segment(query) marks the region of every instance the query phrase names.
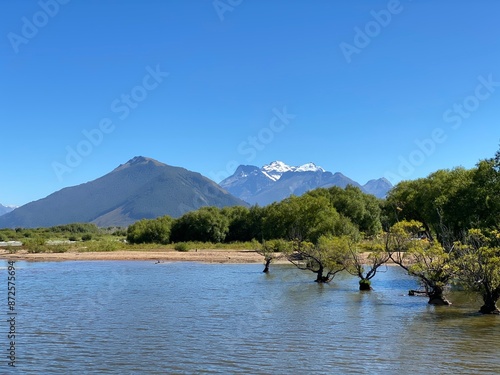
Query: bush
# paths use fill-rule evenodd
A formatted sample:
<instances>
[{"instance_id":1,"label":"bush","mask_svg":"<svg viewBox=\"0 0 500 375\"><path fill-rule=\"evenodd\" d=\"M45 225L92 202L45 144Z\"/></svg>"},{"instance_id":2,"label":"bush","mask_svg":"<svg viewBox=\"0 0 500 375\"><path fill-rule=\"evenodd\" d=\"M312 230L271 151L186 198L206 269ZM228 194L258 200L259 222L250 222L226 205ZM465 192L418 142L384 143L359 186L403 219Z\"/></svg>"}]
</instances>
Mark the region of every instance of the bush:
<instances>
[{"instance_id":1,"label":"bush","mask_svg":"<svg viewBox=\"0 0 500 375\"><path fill-rule=\"evenodd\" d=\"M52 252L55 253L64 253L68 251L69 249L70 248L66 245L60 244L56 244L58 245L52 245Z\"/></svg>"},{"instance_id":2,"label":"bush","mask_svg":"<svg viewBox=\"0 0 500 375\"><path fill-rule=\"evenodd\" d=\"M86 246L86 251L91 252L102 252L113 251L117 250L123 246L120 242L111 240L103 240L101 241L89 242Z\"/></svg>"},{"instance_id":3,"label":"bush","mask_svg":"<svg viewBox=\"0 0 500 375\"><path fill-rule=\"evenodd\" d=\"M270 251L275 252L286 252L292 248L292 244L289 242L282 239L275 239L273 240L269 240L265 242L265 245Z\"/></svg>"},{"instance_id":4,"label":"bush","mask_svg":"<svg viewBox=\"0 0 500 375\"><path fill-rule=\"evenodd\" d=\"M33 238L27 239L23 242L23 246L27 249L28 253L36 253L47 252L48 248L48 245L46 245L46 240L40 237L35 237Z\"/></svg>"},{"instance_id":5,"label":"bush","mask_svg":"<svg viewBox=\"0 0 500 375\"><path fill-rule=\"evenodd\" d=\"M85 234L81 236L83 242L84 241L88 241L92 240L92 234L88 233Z\"/></svg>"},{"instance_id":6,"label":"bush","mask_svg":"<svg viewBox=\"0 0 500 375\"><path fill-rule=\"evenodd\" d=\"M189 251L189 246L188 244L184 242L181 242L174 245L174 249L181 252L185 252Z\"/></svg>"}]
</instances>

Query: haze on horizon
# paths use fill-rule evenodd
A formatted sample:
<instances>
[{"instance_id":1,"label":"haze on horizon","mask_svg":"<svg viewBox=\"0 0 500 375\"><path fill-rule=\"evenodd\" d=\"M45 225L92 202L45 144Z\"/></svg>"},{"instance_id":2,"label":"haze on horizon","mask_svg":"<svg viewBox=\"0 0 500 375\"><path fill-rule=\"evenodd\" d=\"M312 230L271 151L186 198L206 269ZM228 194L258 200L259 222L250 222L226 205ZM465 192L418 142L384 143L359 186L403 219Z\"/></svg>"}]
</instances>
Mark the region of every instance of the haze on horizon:
<instances>
[{"instance_id":1,"label":"haze on horizon","mask_svg":"<svg viewBox=\"0 0 500 375\"><path fill-rule=\"evenodd\" d=\"M333 173L338 171L363 184L372 179L386 177L392 182L423 177L438 169L460 166L473 167L478 160L493 156L499 145L498 122L500 111L500 30L498 26L499 3L491 0L477 2L388 0L361 0L356 2L229 0L179 2L147 1L96 1L43 0L5 3L0 22L0 62L2 138L0 204L21 205L44 197L65 187L77 185L100 177L139 154L173 166L182 166L219 182L242 164L262 166L276 160L297 166L312 162Z\"/></svg>"}]
</instances>

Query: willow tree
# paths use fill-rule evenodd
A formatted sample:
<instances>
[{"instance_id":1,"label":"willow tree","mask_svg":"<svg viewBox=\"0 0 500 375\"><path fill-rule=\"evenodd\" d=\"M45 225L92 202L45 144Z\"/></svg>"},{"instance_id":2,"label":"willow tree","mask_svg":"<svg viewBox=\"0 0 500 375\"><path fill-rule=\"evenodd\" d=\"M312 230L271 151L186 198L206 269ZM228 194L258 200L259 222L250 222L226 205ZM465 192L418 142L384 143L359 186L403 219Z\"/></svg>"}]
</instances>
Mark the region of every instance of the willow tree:
<instances>
[{"instance_id":1,"label":"willow tree","mask_svg":"<svg viewBox=\"0 0 500 375\"><path fill-rule=\"evenodd\" d=\"M371 280L376 274L380 267L386 263L390 259L389 254L385 249L382 242L377 237L364 245L359 245L352 238L345 237L344 239L346 248L348 249L347 265L346 269L351 275L359 277L359 289L363 291L372 290L371 284ZM367 257L365 250L369 251Z\"/></svg>"},{"instance_id":2,"label":"willow tree","mask_svg":"<svg viewBox=\"0 0 500 375\"><path fill-rule=\"evenodd\" d=\"M286 256L289 251L291 247L287 241L280 239L274 240L265 241L261 244L254 240L254 247L256 252L264 257L264 268L263 273L269 273L270 264L275 261L281 259Z\"/></svg>"},{"instance_id":3,"label":"willow tree","mask_svg":"<svg viewBox=\"0 0 500 375\"><path fill-rule=\"evenodd\" d=\"M480 229L470 229L464 241L455 244L459 255L456 260L459 271L460 283L466 288L480 293L484 302L479 311L484 314L500 314L497 304L500 297L500 248L498 245L500 241L500 234L496 231L492 231L488 238Z\"/></svg>"},{"instance_id":4,"label":"willow tree","mask_svg":"<svg viewBox=\"0 0 500 375\"><path fill-rule=\"evenodd\" d=\"M439 305L449 305L450 303L444 296L445 289L453 278L457 275L457 269L451 258L451 253L445 251L441 245L436 241L430 241L421 235L425 230L421 223L416 221L402 221L392 226L386 238L386 250L391 260L407 271L409 275L418 278L424 286L425 292L429 298L428 304Z\"/></svg>"},{"instance_id":5,"label":"willow tree","mask_svg":"<svg viewBox=\"0 0 500 375\"><path fill-rule=\"evenodd\" d=\"M287 254L287 259L298 268L302 270L308 270L316 274L316 278L315 282L322 283L330 282L339 272L345 270L348 256L346 247L341 238L337 237L321 236L318 240L316 244L302 241L297 238L293 241L293 247L291 252Z\"/></svg>"}]
</instances>

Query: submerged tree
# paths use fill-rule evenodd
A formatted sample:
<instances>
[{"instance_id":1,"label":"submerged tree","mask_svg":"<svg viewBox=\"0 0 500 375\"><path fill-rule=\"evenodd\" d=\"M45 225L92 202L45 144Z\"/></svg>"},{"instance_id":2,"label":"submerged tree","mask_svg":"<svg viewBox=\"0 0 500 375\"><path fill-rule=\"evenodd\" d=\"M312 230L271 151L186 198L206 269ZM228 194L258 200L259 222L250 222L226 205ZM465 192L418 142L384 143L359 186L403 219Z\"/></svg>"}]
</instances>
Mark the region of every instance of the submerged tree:
<instances>
[{"instance_id":1,"label":"submerged tree","mask_svg":"<svg viewBox=\"0 0 500 375\"><path fill-rule=\"evenodd\" d=\"M380 240L376 239L372 240L367 246L366 250L370 250L368 256L365 256L363 246L356 246L356 243L352 239L346 238L346 245L348 249L348 257L347 261L348 263L346 269L351 275L359 277L359 290L365 291L372 290L371 284L371 280L376 274L380 267L386 263L389 259L389 256Z\"/></svg>"},{"instance_id":2,"label":"submerged tree","mask_svg":"<svg viewBox=\"0 0 500 375\"><path fill-rule=\"evenodd\" d=\"M264 268L263 272L268 274L269 268L271 263L286 256L290 249L290 244L284 240L281 239L277 240L272 240L266 241L262 244L259 244L256 240L254 246L256 248L256 252L264 257Z\"/></svg>"},{"instance_id":3,"label":"submerged tree","mask_svg":"<svg viewBox=\"0 0 500 375\"><path fill-rule=\"evenodd\" d=\"M494 230L488 238L480 229L470 229L463 243L457 243L456 245L459 255L456 260L459 271L460 283L466 288L480 293L484 302L479 311L484 314L500 314L500 312L496 304L500 297L500 247L497 245L500 240L500 234Z\"/></svg>"},{"instance_id":4,"label":"submerged tree","mask_svg":"<svg viewBox=\"0 0 500 375\"><path fill-rule=\"evenodd\" d=\"M425 292L429 298L428 304L439 305L449 305L450 303L444 296L445 288L456 275L457 271L450 258L450 253L445 251L441 245L435 241L429 241L426 237L422 238L421 234L424 230L421 223L416 221L402 221L392 226L386 238L386 250L391 260L407 271L409 275L416 277L421 281L425 288Z\"/></svg>"},{"instance_id":5,"label":"submerged tree","mask_svg":"<svg viewBox=\"0 0 500 375\"><path fill-rule=\"evenodd\" d=\"M302 270L308 270L317 274L315 282L322 283L330 282L334 278L336 274L346 269L348 253L342 239L337 237L321 236L315 245L311 243L302 241L299 237L293 240L293 250L287 255L287 259L298 268Z\"/></svg>"}]
</instances>

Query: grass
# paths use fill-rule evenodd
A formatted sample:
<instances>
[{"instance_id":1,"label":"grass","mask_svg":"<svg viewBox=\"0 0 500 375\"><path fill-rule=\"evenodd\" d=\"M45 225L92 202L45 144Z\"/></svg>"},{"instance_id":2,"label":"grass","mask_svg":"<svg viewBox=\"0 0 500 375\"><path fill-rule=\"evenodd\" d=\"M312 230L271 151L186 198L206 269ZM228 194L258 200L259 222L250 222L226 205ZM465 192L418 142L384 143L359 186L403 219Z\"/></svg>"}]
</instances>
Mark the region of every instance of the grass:
<instances>
[{"instance_id":1,"label":"grass","mask_svg":"<svg viewBox=\"0 0 500 375\"><path fill-rule=\"evenodd\" d=\"M164 245L160 244L132 244L126 243L124 237L120 238L116 236L106 235L99 235L90 240L84 241L76 241L68 242L68 237L54 236L49 238L38 236L22 239L23 246L14 248L9 246L3 248L11 252L16 252L22 249L26 250L30 253L51 253L80 252L105 252L122 250L125 251L188 251L198 249L237 250L254 250L256 245L252 242L214 243L208 243L191 241ZM49 243L53 241L58 243Z\"/></svg>"}]
</instances>

